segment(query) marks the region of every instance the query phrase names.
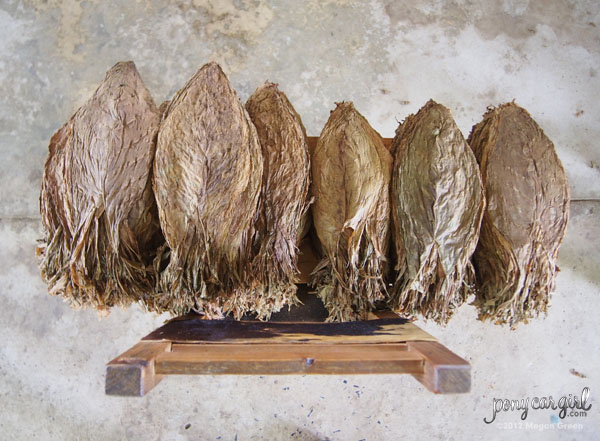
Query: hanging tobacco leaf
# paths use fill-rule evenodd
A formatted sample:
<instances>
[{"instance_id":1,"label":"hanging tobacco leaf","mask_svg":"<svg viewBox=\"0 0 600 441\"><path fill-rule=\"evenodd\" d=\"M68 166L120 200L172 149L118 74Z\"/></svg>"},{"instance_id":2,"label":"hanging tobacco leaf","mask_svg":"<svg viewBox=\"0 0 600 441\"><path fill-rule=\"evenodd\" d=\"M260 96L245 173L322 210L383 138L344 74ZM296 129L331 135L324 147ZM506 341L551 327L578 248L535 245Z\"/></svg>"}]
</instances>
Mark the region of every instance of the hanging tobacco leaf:
<instances>
[{"instance_id":1,"label":"hanging tobacco leaf","mask_svg":"<svg viewBox=\"0 0 600 441\"><path fill-rule=\"evenodd\" d=\"M277 85L272 83L266 83L255 91L246 104L246 108L252 121L256 127L262 150L264 162L259 213L254 240L254 247L257 254L254 260L254 273L260 282L259 287L253 293L240 297L240 308L255 311L260 319L268 319L272 312L278 312L283 306L297 303L296 292L298 244L306 224L306 214L308 210L307 196L310 179L310 164L305 131L300 118L284 93L278 90Z\"/></svg>"},{"instance_id":2,"label":"hanging tobacco leaf","mask_svg":"<svg viewBox=\"0 0 600 441\"><path fill-rule=\"evenodd\" d=\"M355 109L351 102L338 104L323 129L312 157L312 191L316 201L312 206L313 223L325 255L313 273L312 282L329 312L329 321L341 321L365 319L376 301L385 299L387 294L384 279L386 268L386 255L389 245L389 187L392 159L381 137Z\"/></svg>"},{"instance_id":3,"label":"hanging tobacco leaf","mask_svg":"<svg viewBox=\"0 0 600 441\"><path fill-rule=\"evenodd\" d=\"M219 65L209 62L198 71L168 104L159 130L153 182L158 207L161 226L170 251L168 267L162 272L158 292L150 301L154 309L167 309L177 314L185 313L192 308L212 318L231 311L238 317L247 311L239 309L238 299L253 288L256 282L251 270L252 241L261 185L263 164L261 149L256 131L246 111Z\"/></svg>"},{"instance_id":4,"label":"hanging tobacco leaf","mask_svg":"<svg viewBox=\"0 0 600 441\"><path fill-rule=\"evenodd\" d=\"M476 246L485 203L482 184L476 160L447 108L431 100L415 115L411 115L398 127L392 146L394 161L391 195L394 240L397 259L397 278L394 285L391 305L394 310L405 315L419 314L440 323L446 323L454 311L467 299L473 279L473 270L470 260Z\"/></svg>"},{"instance_id":5,"label":"hanging tobacco leaf","mask_svg":"<svg viewBox=\"0 0 600 441\"><path fill-rule=\"evenodd\" d=\"M554 289L559 247L566 231L569 209L569 189L565 172L551 142L527 111L513 103L508 103L488 111L481 122L473 127L469 142L479 162L488 204L484 215L479 243L474 255L478 289L476 304L480 310L479 319L489 319L514 326L546 311L551 293Z\"/></svg>"},{"instance_id":6,"label":"hanging tobacco leaf","mask_svg":"<svg viewBox=\"0 0 600 441\"><path fill-rule=\"evenodd\" d=\"M38 250L41 260L42 277L47 281L50 293L64 296L75 307L91 306L103 311L114 305L124 306L140 299L152 289L154 275L149 266L161 239L150 176L160 115L156 106L132 62L120 62L108 71L104 80L94 94L51 139L43 177L40 204L45 236Z\"/></svg>"}]
</instances>

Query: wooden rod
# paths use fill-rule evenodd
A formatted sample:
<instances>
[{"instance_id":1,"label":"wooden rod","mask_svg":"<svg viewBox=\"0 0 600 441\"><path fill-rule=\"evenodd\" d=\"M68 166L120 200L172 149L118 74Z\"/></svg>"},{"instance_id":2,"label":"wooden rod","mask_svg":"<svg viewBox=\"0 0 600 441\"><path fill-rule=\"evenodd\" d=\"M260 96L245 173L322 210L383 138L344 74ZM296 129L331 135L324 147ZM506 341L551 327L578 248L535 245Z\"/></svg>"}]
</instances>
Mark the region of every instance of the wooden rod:
<instances>
[{"instance_id":1,"label":"wooden rod","mask_svg":"<svg viewBox=\"0 0 600 441\"><path fill-rule=\"evenodd\" d=\"M161 354L156 358L155 365L156 373L164 375L181 374L207 375L230 374L256 375L313 374L381 374L402 373L421 374L424 369L423 357L414 352L408 351L406 344L362 344L334 345L312 344L256 344L252 345L234 344L174 344L172 350Z\"/></svg>"}]
</instances>

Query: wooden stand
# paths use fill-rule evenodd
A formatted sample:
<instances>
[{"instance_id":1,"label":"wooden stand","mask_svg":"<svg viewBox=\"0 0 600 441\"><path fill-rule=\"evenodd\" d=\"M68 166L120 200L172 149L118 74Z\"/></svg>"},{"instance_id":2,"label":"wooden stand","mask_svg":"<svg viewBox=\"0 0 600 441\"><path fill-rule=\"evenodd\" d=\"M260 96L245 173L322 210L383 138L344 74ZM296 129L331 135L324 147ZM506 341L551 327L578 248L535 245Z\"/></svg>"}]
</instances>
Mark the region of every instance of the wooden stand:
<instances>
[{"instance_id":1,"label":"wooden stand","mask_svg":"<svg viewBox=\"0 0 600 441\"><path fill-rule=\"evenodd\" d=\"M376 312L366 321L341 323L324 323L327 313L320 299L301 284L297 293L302 305L274 314L269 322L249 320L205 320L193 314L173 319L144 338L137 344L107 364L105 392L109 395L144 396L166 375L210 375L233 374L256 375L328 374L340 375L361 374L411 374L431 392L444 394L469 392L471 380L469 363L449 350L435 339L408 320L400 318L388 311ZM312 248L305 243L302 247L298 265L301 273L300 282L305 284L317 260Z\"/></svg>"},{"instance_id":2,"label":"wooden stand","mask_svg":"<svg viewBox=\"0 0 600 441\"><path fill-rule=\"evenodd\" d=\"M110 395L142 396L152 389L165 375L217 375L224 374L265 375L316 374L348 375L353 374L411 374L429 390L436 393L465 393L470 391L470 365L411 322L394 316L389 313L380 313L371 320L346 323L301 322L270 322L222 320L205 320L193 315L176 318L145 337L136 345L113 360L107 366L106 393Z\"/></svg>"}]
</instances>

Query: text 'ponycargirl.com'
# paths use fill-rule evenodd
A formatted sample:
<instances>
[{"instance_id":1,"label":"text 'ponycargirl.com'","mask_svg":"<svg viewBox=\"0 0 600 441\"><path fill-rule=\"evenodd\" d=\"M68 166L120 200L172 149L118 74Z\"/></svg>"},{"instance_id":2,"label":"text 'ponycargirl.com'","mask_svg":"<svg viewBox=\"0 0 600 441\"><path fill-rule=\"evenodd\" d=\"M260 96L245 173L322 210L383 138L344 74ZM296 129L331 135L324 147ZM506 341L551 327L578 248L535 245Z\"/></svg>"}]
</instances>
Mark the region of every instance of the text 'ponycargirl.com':
<instances>
[{"instance_id":1,"label":"text 'ponycargirl.com'","mask_svg":"<svg viewBox=\"0 0 600 441\"><path fill-rule=\"evenodd\" d=\"M592 408L592 404L586 404L590 396L590 391L588 387L584 387L580 396L570 394L562 396L556 401L552 396L527 398L508 400L510 399L493 398L492 413L491 418L484 418L485 423L490 424L495 421L497 415L501 412L520 411L520 419L525 420L529 414L529 409L538 410L550 409L555 410L559 409L558 415L562 420L567 416L586 416L588 411Z\"/></svg>"}]
</instances>

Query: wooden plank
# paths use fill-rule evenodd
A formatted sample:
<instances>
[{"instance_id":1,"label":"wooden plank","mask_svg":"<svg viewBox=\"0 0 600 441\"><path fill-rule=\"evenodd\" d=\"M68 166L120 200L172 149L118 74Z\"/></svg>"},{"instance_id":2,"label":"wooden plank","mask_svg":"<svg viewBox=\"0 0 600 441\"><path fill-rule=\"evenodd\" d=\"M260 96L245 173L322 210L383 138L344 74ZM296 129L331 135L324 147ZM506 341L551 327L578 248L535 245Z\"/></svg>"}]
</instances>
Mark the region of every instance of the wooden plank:
<instances>
[{"instance_id":1,"label":"wooden plank","mask_svg":"<svg viewBox=\"0 0 600 441\"><path fill-rule=\"evenodd\" d=\"M423 358L418 354L407 350L407 346L402 344L377 345L367 344L358 345L288 344L261 344L251 345L229 344L178 344L173 346L173 350L159 355L156 360L156 373L161 374L208 375L231 374L254 375L315 374L381 374L404 373L418 374L423 372Z\"/></svg>"},{"instance_id":2,"label":"wooden plank","mask_svg":"<svg viewBox=\"0 0 600 441\"><path fill-rule=\"evenodd\" d=\"M117 357L108 364L106 372L105 393L108 395L131 396L143 396L155 386L163 378L155 373L155 359L160 354L169 351L171 346L171 342L159 342L143 341L138 343L130 349Z\"/></svg>"},{"instance_id":3,"label":"wooden plank","mask_svg":"<svg viewBox=\"0 0 600 441\"><path fill-rule=\"evenodd\" d=\"M417 340L434 341L436 339L405 319L396 318L340 323L319 323L307 322L299 323L277 322L237 321L231 319L217 320L205 320L191 318L187 320L172 320L145 337L143 341L168 341L177 342L222 344L293 343L303 344L314 343L331 343L342 344L365 343L398 343Z\"/></svg>"},{"instance_id":4,"label":"wooden plank","mask_svg":"<svg viewBox=\"0 0 600 441\"><path fill-rule=\"evenodd\" d=\"M413 374L415 378L423 384L426 388L435 393L445 394L454 393L466 393L470 391L471 383L471 368L468 362L454 353L438 342L432 341L410 341L407 343L410 350L421 355L424 360L424 371L420 374Z\"/></svg>"}]
</instances>

